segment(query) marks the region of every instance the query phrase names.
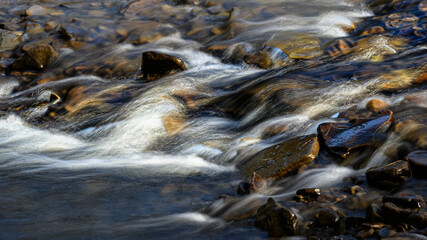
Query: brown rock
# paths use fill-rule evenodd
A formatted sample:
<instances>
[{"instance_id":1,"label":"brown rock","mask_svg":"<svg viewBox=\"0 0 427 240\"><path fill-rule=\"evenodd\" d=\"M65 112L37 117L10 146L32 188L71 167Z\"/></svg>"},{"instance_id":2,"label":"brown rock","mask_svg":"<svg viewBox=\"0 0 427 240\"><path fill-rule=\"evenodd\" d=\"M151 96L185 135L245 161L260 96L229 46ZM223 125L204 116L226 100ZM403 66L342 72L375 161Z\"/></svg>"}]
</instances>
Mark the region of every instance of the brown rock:
<instances>
[{"instance_id":1,"label":"brown rock","mask_svg":"<svg viewBox=\"0 0 427 240\"><path fill-rule=\"evenodd\" d=\"M367 221L372 222L383 222L383 219L381 215L381 207L374 203L367 207L366 210L366 217L365 217Z\"/></svg>"},{"instance_id":2,"label":"brown rock","mask_svg":"<svg viewBox=\"0 0 427 240\"><path fill-rule=\"evenodd\" d=\"M382 166L370 168L366 171L366 175L368 184L376 187L388 189L400 186L408 179L409 179L411 175L408 162L399 160L395 162Z\"/></svg>"},{"instance_id":3,"label":"brown rock","mask_svg":"<svg viewBox=\"0 0 427 240\"><path fill-rule=\"evenodd\" d=\"M368 109L358 109L357 106L353 106L344 111L339 113L338 118L346 118L351 120L356 119L371 119L379 117L380 115Z\"/></svg>"},{"instance_id":4,"label":"brown rock","mask_svg":"<svg viewBox=\"0 0 427 240\"><path fill-rule=\"evenodd\" d=\"M305 202L311 202L316 201L321 194L321 193L320 189L316 188L308 188L304 189L301 189L297 190L296 195L294 198L295 199L298 201Z\"/></svg>"},{"instance_id":5,"label":"brown rock","mask_svg":"<svg viewBox=\"0 0 427 240\"><path fill-rule=\"evenodd\" d=\"M425 208L426 205L424 200L422 196L418 195L408 194L402 194L404 193L393 196L387 196L383 197L383 203L390 202L395 204L398 206L405 208L418 209Z\"/></svg>"},{"instance_id":6,"label":"brown rock","mask_svg":"<svg viewBox=\"0 0 427 240\"><path fill-rule=\"evenodd\" d=\"M410 164L412 173L414 177L427 179L427 151L423 150L418 150L420 151L415 151L410 153L406 158L406 159Z\"/></svg>"},{"instance_id":7,"label":"brown rock","mask_svg":"<svg viewBox=\"0 0 427 240\"><path fill-rule=\"evenodd\" d=\"M295 235L297 231L297 216L293 212L277 203L271 198L267 199L267 203L259 208L255 216L255 225L260 228L268 231L270 237L279 237L291 235Z\"/></svg>"},{"instance_id":8,"label":"brown rock","mask_svg":"<svg viewBox=\"0 0 427 240\"><path fill-rule=\"evenodd\" d=\"M289 34L285 33L277 33L266 45L270 47L275 47L279 48L289 56L289 58L302 59L309 59L318 56L322 55L322 50L320 46L320 40L311 36L300 36L292 38L289 38Z\"/></svg>"},{"instance_id":9,"label":"brown rock","mask_svg":"<svg viewBox=\"0 0 427 240\"><path fill-rule=\"evenodd\" d=\"M321 226L331 226L337 223L338 222L340 217L339 216L336 211L335 211L331 209L328 209L324 208L326 209L321 209L315 213L315 217L317 224L319 224Z\"/></svg>"},{"instance_id":10,"label":"brown rock","mask_svg":"<svg viewBox=\"0 0 427 240\"><path fill-rule=\"evenodd\" d=\"M319 144L316 135L309 135L307 136L299 137L288 140L279 144L277 144L263 150L259 153L247 160L237 165L237 167L248 179L255 170L260 176L274 180L280 179L293 174L297 173L299 169L313 161L319 152Z\"/></svg>"},{"instance_id":11,"label":"brown rock","mask_svg":"<svg viewBox=\"0 0 427 240\"><path fill-rule=\"evenodd\" d=\"M20 34L18 34L15 32L0 29L0 51L6 50L10 50L12 49L19 44L20 44Z\"/></svg>"},{"instance_id":12,"label":"brown rock","mask_svg":"<svg viewBox=\"0 0 427 240\"><path fill-rule=\"evenodd\" d=\"M169 55L162 53L151 51L142 53L142 63L141 68L145 78L150 81L169 75L173 74L177 72L186 70L186 66L182 60L174 56Z\"/></svg>"},{"instance_id":13,"label":"brown rock","mask_svg":"<svg viewBox=\"0 0 427 240\"><path fill-rule=\"evenodd\" d=\"M251 181L251 182L249 186L249 194L258 192L260 190L266 186L267 184L267 180L266 180L259 175L255 172L252 174Z\"/></svg>"},{"instance_id":14,"label":"brown rock","mask_svg":"<svg viewBox=\"0 0 427 240\"><path fill-rule=\"evenodd\" d=\"M380 117L373 119L356 119L347 123L335 123L333 122L320 124L318 128L318 133L321 137L324 143L328 148L329 151L343 158L347 157L350 152L355 150L358 148L376 144L383 142L386 138L386 134L392 123L392 118L393 114L389 109L381 113Z\"/></svg>"},{"instance_id":15,"label":"brown rock","mask_svg":"<svg viewBox=\"0 0 427 240\"><path fill-rule=\"evenodd\" d=\"M398 224L400 223L407 217L411 214L417 212L414 210L400 207L395 204L390 202L386 202L382 207L382 214L384 218L385 221L389 223Z\"/></svg>"},{"instance_id":16,"label":"brown rock","mask_svg":"<svg viewBox=\"0 0 427 240\"><path fill-rule=\"evenodd\" d=\"M427 149L427 109L423 107L410 104L401 104L393 109L395 113L394 118L395 116L396 123L394 127L394 131L399 134L401 138L415 144L422 149Z\"/></svg>"},{"instance_id":17,"label":"brown rock","mask_svg":"<svg viewBox=\"0 0 427 240\"><path fill-rule=\"evenodd\" d=\"M259 51L252 54L246 55L244 57L244 61L248 64L252 64L257 66L261 68L267 69L272 68L274 64L273 61L269 55L269 54L263 51Z\"/></svg>"},{"instance_id":18,"label":"brown rock","mask_svg":"<svg viewBox=\"0 0 427 240\"><path fill-rule=\"evenodd\" d=\"M378 99L372 99L374 100L370 100L366 105L366 108L375 112L379 112L385 109L387 109L388 105L387 103L382 100Z\"/></svg>"},{"instance_id":19,"label":"brown rock","mask_svg":"<svg viewBox=\"0 0 427 240\"><path fill-rule=\"evenodd\" d=\"M58 55L58 54L52 47L48 45L40 44L41 45L37 45L30 47L32 48L27 49L27 52L13 63L12 66L13 69L24 69L28 67L32 68L41 69L46 68Z\"/></svg>"}]
</instances>

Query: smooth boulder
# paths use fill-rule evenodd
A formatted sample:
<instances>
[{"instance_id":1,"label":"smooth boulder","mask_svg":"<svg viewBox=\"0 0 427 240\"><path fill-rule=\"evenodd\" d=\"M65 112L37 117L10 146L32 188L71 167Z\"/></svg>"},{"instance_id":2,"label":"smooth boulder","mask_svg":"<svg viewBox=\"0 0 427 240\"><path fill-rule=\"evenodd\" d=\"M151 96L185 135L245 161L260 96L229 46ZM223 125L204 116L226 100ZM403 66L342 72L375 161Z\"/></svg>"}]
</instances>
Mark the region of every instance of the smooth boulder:
<instances>
[{"instance_id":1,"label":"smooth boulder","mask_svg":"<svg viewBox=\"0 0 427 240\"><path fill-rule=\"evenodd\" d=\"M277 180L297 173L299 169L313 161L316 157L319 151L319 144L316 135L309 135L291 139L275 145L268 147L249 159L243 162L238 164L238 168L247 179L251 177L253 172L255 172L264 178L268 178L273 180Z\"/></svg>"}]
</instances>

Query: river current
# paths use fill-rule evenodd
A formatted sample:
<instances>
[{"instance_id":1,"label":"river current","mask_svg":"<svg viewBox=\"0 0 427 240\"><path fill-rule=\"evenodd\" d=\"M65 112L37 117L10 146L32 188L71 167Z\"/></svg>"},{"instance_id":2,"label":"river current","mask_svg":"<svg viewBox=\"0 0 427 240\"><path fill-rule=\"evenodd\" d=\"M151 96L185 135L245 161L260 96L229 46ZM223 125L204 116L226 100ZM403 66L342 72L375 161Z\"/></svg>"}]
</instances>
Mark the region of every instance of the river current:
<instances>
[{"instance_id":1,"label":"river current","mask_svg":"<svg viewBox=\"0 0 427 240\"><path fill-rule=\"evenodd\" d=\"M405 99L416 99L421 107L426 107L425 83L408 84L425 70L426 49L424 37L409 37L403 30L385 29L386 34L372 36L367 43L348 55L337 57L329 51L337 39L360 41L355 36L360 27L374 26L381 15L365 1L321 0L216 1L216 7L203 7L201 1L189 1L185 4L156 0L138 2L145 4L133 12L132 1L109 0L105 1L0 1L0 17L4 22L9 20L18 26L24 17L15 13L36 5L46 6L51 12L29 16L24 20L44 24L50 20L62 23L79 23L79 30L88 32L79 42L90 42L87 48L58 48L58 59L29 81L22 75L3 73L0 77L1 113L0 128L0 239L267 239L267 233L253 226L253 221L242 216L246 210L261 205L270 195L280 200L291 199L297 189L311 187L330 187L339 185L345 177L363 175L367 168L387 163L393 160L387 152L402 141L396 133L389 134L387 141L363 163L338 163L327 154L321 152L317 158L318 166L286 179L283 183L263 192L239 198L232 204L224 200L227 195L236 196L237 185L244 179L236 167L239 162L274 144L294 137L315 134L320 123L336 120L338 113L353 106L363 108L369 100L380 99L395 107ZM276 66L270 69L263 69L232 58L242 48L249 52L279 36L285 40L314 39L319 43L321 54L296 60L273 47L269 50ZM185 62L187 70L153 81L143 81L140 74L141 52L156 51L177 56ZM69 103L65 114L47 117L53 106L51 95L70 85L92 89ZM132 23L147 32L147 40L111 37L118 28L133 32ZM266 138L266 132L275 126L284 126L287 130ZM3 107L14 101L26 106L24 110L14 111ZM118 65L122 67L107 74L97 70ZM76 66L96 66L96 69L78 72ZM421 17L414 12L425 29L425 6ZM27 99L48 104L26 104Z\"/></svg>"}]
</instances>

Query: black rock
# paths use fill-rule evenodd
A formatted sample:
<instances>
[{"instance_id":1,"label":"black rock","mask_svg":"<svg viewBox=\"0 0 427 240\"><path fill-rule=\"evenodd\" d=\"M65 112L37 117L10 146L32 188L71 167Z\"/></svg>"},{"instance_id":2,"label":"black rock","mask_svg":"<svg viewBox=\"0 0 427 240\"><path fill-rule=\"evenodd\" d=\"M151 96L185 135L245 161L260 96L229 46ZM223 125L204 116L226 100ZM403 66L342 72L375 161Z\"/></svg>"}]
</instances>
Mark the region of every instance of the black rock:
<instances>
[{"instance_id":1,"label":"black rock","mask_svg":"<svg viewBox=\"0 0 427 240\"><path fill-rule=\"evenodd\" d=\"M151 51L142 53L142 63L141 68L145 78L150 81L169 75L173 74L177 72L186 70L186 66L182 60L174 56L169 55L162 53Z\"/></svg>"},{"instance_id":2,"label":"black rock","mask_svg":"<svg viewBox=\"0 0 427 240\"><path fill-rule=\"evenodd\" d=\"M257 212L255 218L255 225L260 228L268 231L270 237L280 237L284 236L295 235L297 231L297 216L290 210L278 204L271 198L267 199L267 203L260 207Z\"/></svg>"},{"instance_id":3,"label":"black rock","mask_svg":"<svg viewBox=\"0 0 427 240\"><path fill-rule=\"evenodd\" d=\"M391 189L399 186L403 184L407 180L411 177L410 169L408 162L399 160L395 162L382 166L370 168L366 171L366 175L368 184L377 187L387 189Z\"/></svg>"}]
</instances>

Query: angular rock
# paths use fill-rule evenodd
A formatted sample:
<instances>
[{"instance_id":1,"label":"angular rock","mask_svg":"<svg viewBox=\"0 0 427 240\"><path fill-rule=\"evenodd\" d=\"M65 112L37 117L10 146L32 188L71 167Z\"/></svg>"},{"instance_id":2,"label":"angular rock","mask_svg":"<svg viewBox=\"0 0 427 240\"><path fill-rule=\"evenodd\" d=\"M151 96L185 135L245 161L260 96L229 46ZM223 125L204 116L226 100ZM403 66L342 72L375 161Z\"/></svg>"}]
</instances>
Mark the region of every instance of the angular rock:
<instances>
[{"instance_id":1,"label":"angular rock","mask_svg":"<svg viewBox=\"0 0 427 240\"><path fill-rule=\"evenodd\" d=\"M58 55L58 54L52 47L48 45L41 44L39 45L33 46L27 50L27 52L13 63L11 67L14 69L24 69L30 67L30 68L41 69L46 68Z\"/></svg>"},{"instance_id":2,"label":"angular rock","mask_svg":"<svg viewBox=\"0 0 427 240\"><path fill-rule=\"evenodd\" d=\"M174 56L169 55L162 53L151 51L142 53L142 63L141 68L145 78L150 81L169 75L173 74L177 72L186 70L186 66L182 60Z\"/></svg>"},{"instance_id":3,"label":"angular rock","mask_svg":"<svg viewBox=\"0 0 427 240\"><path fill-rule=\"evenodd\" d=\"M288 176L297 173L299 169L313 161L319 152L319 144L316 135L309 135L307 136L299 137L288 140L279 144L277 144L263 150L259 153L247 160L237 165L237 167L247 179L255 172L264 178L269 178L273 180L277 180Z\"/></svg>"},{"instance_id":4,"label":"angular rock","mask_svg":"<svg viewBox=\"0 0 427 240\"><path fill-rule=\"evenodd\" d=\"M255 216L255 225L260 228L268 231L270 237L280 237L284 236L295 235L297 231L297 216L290 210L278 204L270 197L265 204L259 208Z\"/></svg>"},{"instance_id":5,"label":"angular rock","mask_svg":"<svg viewBox=\"0 0 427 240\"><path fill-rule=\"evenodd\" d=\"M386 110L381 113L380 117L373 119L356 119L346 123L339 123L329 122L320 124L318 128L318 133L329 151L343 158L347 157L350 152L359 148L380 143L386 139L387 132L392 123L393 114L390 110Z\"/></svg>"},{"instance_id":6,"label":"angular rock","mask_svg":"<svg viewBox=\"0 0 427 240\"><path fill-rule=\"evenodd\" d=\"M408 162L399 160L395 162L382 166L370 168L366 171L366 175L369 186L370 185L381 188L388 189L394 188L399 186L403 184L406 180L410 178L411 176L410 170Z\"/></svg>"},{"instance_id":7,"label":"angular rock","mask_svg":"<svg viewBox=\"0 0 427 240\"><path fill-rule=\"evenodd\" d=\"M406 158L406 159L410 164L412 173L414 177L427 179L427 151L423 150L418 150L420 151L415 151L410 153Z\"/></svg>"}]
</instances>

